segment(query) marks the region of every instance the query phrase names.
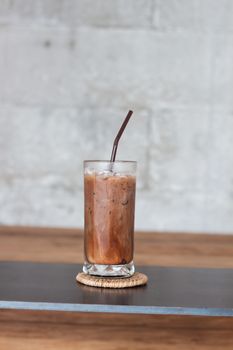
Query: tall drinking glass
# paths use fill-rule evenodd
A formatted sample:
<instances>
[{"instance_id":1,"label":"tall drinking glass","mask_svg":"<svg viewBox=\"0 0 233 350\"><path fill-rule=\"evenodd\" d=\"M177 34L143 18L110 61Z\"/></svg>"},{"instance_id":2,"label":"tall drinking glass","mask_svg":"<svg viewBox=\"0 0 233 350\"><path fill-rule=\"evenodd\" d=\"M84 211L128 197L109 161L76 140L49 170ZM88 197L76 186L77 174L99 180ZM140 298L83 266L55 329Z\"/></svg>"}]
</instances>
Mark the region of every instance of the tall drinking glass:
<instances>
[{"instance_id":1,"label":"tall drinking glass","mask_svg":"<svg viewBox=\"0 0 233 350\"><path fill-rule=\"evenodd\" d=\"M83 270L87 274L103 276L118 276L127 277L133 275L134 271L133 257L134 251L134 225L135 203L136 177L136 171L137 163L134 161L117 161L113 162L107 161L84 161L84 186L85 218L84 241L85 260Z\"/></svg>"}]
</instances>

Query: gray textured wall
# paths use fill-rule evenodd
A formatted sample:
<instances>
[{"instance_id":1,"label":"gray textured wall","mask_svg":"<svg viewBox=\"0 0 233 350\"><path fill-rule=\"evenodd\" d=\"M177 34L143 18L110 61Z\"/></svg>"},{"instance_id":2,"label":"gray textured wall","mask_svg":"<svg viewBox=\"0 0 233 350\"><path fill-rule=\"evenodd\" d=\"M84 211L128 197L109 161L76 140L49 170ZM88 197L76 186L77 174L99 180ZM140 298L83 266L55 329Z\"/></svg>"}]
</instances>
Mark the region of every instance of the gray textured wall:
<instances>
[{"instance_id":1,"label":"gray textured wall","mask_svg":"<svg viewBox=\"0 0 233 350\"><path fill-rule=\"evenodd\" d=\"M233 82L233 1L228 0L35 0L0 0L0 204L0 224L13 224L83 226L82 159L109 158L113 139L120 124L129 107L135 112L119 147L118 159L135 159L139 162L136 223L137 229L147 229L222 232L233 232L233 165L232 160L233 138L232 92Z\"/></svg>"}]
</instances>

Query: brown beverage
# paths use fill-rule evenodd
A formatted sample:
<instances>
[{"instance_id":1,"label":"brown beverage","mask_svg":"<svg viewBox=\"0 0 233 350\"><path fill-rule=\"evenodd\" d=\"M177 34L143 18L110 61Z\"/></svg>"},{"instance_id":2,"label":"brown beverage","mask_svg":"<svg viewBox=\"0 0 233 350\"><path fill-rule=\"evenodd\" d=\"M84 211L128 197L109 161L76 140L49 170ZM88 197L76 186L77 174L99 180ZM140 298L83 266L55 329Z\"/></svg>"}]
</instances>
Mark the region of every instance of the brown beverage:
<instances>
[{"instance_id":1,"label":"brown beverage","mask_svg":"<svg viewBox=\"0 0 233 350\"><path fill-rule=\"evenodd\" d=\"M92 264L109 265L116 265L127 264L133 261L134 239L134 223L135 197L136 177L131 175L108 173L101 173L95 172L92 174L85 174L84 179L85 203L85 256L87 263Z\"/></svg>"}]
</instances>

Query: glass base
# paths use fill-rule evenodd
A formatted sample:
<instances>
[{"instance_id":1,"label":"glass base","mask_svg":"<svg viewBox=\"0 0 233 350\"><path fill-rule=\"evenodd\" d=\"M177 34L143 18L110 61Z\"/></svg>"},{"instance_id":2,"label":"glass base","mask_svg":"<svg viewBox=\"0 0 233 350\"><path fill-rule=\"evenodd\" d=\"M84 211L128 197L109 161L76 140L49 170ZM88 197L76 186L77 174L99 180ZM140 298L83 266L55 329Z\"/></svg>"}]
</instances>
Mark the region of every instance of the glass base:
<instances>
[{"instance_id":1,"label":"glass base","mask_svg":"<svg viewBox=\"0 0 233 350\"><path fill-rule=\"evenodd\" d=\"M108 265L92 264L85 262L83 266L83 272L87 274L105 277L129 277L133 275L135 271L133 261L128 264L120 265Z\"/></svg>"}]
</instances>

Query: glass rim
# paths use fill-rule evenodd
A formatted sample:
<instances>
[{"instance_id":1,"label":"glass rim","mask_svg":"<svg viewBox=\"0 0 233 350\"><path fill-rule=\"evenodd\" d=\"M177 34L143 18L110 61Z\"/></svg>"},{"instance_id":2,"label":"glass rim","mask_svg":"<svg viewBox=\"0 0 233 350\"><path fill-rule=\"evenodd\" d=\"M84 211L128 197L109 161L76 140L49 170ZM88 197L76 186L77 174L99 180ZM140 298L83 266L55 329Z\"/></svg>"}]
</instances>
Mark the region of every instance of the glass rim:
<instances>
[{"instance_id":1,"label":"glass rim","mask_svg":"<svg viewBox=\"0 0 233 350\"><path fill-rule=\"evenodd\" d=\"M112 162L109 160L84 160L83 162L84 164L89 163L105 163L109 164L114 163L126 163L137 164L137 161L125 160L117 160L113 162Z\"/></svg>"}]
</instances>

